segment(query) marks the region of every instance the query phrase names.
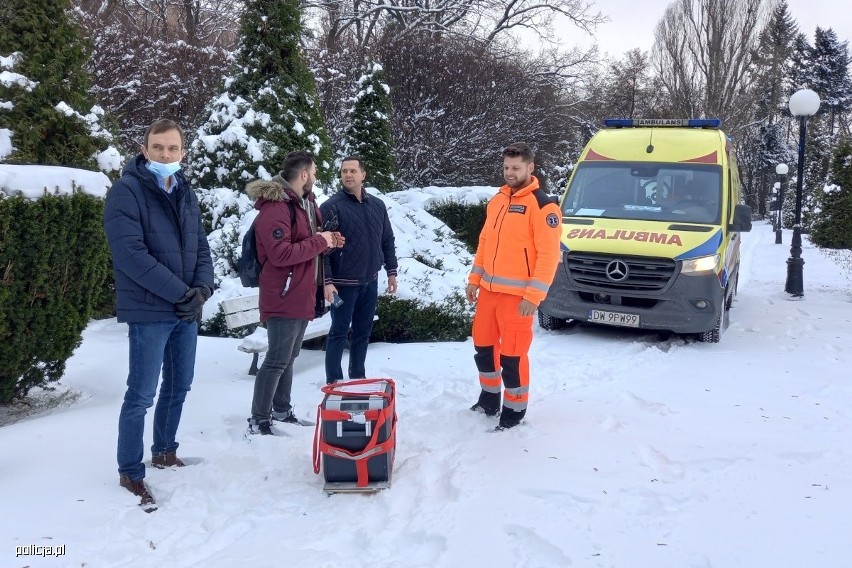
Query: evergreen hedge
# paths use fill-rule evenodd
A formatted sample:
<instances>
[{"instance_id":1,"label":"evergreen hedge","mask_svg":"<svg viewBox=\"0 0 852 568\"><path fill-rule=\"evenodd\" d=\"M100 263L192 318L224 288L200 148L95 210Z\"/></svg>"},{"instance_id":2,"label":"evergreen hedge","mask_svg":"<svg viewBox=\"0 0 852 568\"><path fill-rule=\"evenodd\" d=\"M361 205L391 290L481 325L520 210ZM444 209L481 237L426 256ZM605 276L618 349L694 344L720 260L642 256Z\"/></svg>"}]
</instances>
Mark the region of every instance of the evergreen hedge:
<instances>
[{"instance_id":1,"label":"evergreen hedge","mask_svg":"<svg viewBox=\"0 0 852 568\"><path fill-rule=\"evenodd\" d=\"M401 299L390 296L379 296L377 310L379 319L374 323L371 340L395 343L455 341L464 341L471 335L472 318L465 304L465 299L461 294L455 293L442 304L429 303L425 304L416 300Z\"/></svg>"},{"instance_id":2,"label":"evergreen hedge","mask_svg":"<svg viewBox=\"0 0 852 568\"><path fill-rule=\"evenodd\" d=\"M837 147L831 166L831 171L829 177L829 189L822 198L823 203L821 212L814 224L811 234L811 239L817 246L834 249L852 249L852 140L844 140Z\"/></svg>"},{"instance_id":3,"label":"evergreen hedge","mask_svg":"<svg viewBox=\"0 0 852 568\"><path fill-rule=\"evenodd\" d=\"M482 201L476 204L463 203L450 199L435 202L426 206L426 211L443 222L455 232L457 238L464 242L470 252L475 253L478 243L479 235L485 222L487 201Z\"/></svg>"},{"instance_id":4,"label":"evergreen hedge","mask_svg":"<svg viewBox=\"0 0 852 568\"><path fill-rule=\"evenodd\" d=\"M47 195L37 200L0 196L0 323L0 405L25 396L33 387L44 387L62 377L67 360L82 340L82 332L97 306L103 306L104 284L110 272L110 256L102 226L103 199L75 192L72 196Z\"/></svg>"}]
</instances>

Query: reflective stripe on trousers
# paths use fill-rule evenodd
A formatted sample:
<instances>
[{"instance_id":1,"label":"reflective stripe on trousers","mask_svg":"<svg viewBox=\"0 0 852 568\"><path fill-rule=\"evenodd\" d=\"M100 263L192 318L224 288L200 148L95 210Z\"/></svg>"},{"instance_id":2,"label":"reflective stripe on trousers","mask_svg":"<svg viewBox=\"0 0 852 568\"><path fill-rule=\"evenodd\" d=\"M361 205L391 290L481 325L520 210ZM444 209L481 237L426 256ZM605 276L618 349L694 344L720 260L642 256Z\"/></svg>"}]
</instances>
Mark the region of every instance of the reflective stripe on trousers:
<instances>
[{"instance_id":1,"label":"reflective stripe on trousers","mask_svg":"<svg viewBox=\"0 0 852 568\"><path fill-rule=\"evenodd\" d=\"M501 378L504 387L503 396L503 405L513 410L521 411L527 408L529 393L529 365L528 352L532 342L533 316L521 316L518 312L521 296L497 293L480 288L473 324L472 336L476 351L474 358L479 371L480 385L485 392L500 392Z\"/></svg>"}]
</instances>

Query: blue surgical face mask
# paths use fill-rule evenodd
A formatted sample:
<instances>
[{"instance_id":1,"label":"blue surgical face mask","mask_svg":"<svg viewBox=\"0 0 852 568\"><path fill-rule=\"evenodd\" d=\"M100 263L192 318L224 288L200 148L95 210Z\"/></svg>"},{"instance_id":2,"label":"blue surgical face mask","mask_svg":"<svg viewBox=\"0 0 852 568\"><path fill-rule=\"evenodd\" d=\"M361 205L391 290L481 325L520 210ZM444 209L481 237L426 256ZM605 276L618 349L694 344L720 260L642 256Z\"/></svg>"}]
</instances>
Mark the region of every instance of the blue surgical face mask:
<instances>
[{"instance_id":1,"label":"blue surgical face mask","mask_svg":"<svg viewBox=\"0 0 852 568\"><path fill-rule=\"evenodd\" d=\"M145 165L149 170L160 178L165 179L179 171L181 169L180 162L164 163L151 160Z\"/></svg>"}]
</instances>

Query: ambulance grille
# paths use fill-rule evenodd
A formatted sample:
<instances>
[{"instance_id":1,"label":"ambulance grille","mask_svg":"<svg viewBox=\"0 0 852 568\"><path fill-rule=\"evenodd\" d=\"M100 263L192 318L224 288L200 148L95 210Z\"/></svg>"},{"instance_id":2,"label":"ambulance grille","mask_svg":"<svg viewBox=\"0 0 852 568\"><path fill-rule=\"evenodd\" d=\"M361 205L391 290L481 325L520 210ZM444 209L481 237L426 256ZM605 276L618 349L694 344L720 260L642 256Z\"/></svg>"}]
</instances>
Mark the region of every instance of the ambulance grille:
<instances>
[{"instance_id":1,"label":"ambulance grille","mask_svg":"<svg viewBox=\"0 0 852 568\"><path fill-rule=\"evenodd\" d=\"M571 280L578 285L609 290L630 291L657 291L663 289L670 281L675 274L676 264L672 259L658 258L626 257L614 255L571 252L566 255L565 260ZM622 280L616 281L607 276L607 269L613 261L621 261L627 268L627 276Z\"/></svg>"}]
</instances>

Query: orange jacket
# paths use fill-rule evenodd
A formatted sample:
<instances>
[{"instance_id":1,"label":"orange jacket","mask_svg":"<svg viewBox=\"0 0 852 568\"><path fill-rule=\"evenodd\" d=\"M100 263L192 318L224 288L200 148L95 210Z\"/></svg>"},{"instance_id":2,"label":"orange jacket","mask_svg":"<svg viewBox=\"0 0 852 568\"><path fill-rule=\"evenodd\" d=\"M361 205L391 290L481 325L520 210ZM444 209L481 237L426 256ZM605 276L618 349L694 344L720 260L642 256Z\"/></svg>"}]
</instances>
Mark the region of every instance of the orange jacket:
<instances>
[{"instance_id":1,"label":"orange jacket","mask_svg":"<svg viewBox=\"0 0 852 568\"><path fill-rule=\"evenodd\" d=\"M538 180L532 175L530 184L513 193L507 185L502 186L488 204L485 224L481 232L473 266L467 282L494 292L517 295L537 305L545 298L555 273L560 256L561 212L558 206L540 189Z\"/></svg>"}]
</instances>

